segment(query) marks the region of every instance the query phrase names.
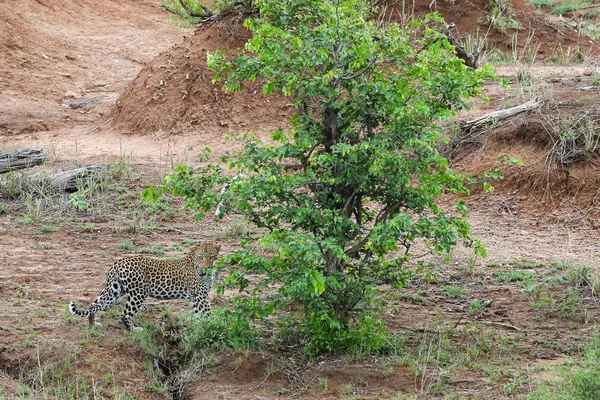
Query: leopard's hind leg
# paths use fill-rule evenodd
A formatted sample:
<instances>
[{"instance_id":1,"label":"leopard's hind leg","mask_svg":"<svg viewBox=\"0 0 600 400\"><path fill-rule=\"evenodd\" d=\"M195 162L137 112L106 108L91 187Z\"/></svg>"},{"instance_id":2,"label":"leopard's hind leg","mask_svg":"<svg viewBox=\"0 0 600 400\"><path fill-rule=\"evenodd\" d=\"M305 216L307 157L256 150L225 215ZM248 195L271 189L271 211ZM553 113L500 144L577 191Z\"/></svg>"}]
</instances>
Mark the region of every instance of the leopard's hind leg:
<instances>
[{"instance_id":1,"label":"leopard's hind leg","mask_svg":"<svg viewBox=\"0 0 600 400\"><path fill-rule=\"evenodd\" d=\"M84 311L79 311L73 301L70 302L69 309L70 313L79 317L88 317L89 325L92 326L95 322L95 314L100 311L104 310L116 302L122 296L127 293L127 289L124 284L124 283L119 280L111 280L90 305L88 309Z\"/></svg>"}]
</instances>

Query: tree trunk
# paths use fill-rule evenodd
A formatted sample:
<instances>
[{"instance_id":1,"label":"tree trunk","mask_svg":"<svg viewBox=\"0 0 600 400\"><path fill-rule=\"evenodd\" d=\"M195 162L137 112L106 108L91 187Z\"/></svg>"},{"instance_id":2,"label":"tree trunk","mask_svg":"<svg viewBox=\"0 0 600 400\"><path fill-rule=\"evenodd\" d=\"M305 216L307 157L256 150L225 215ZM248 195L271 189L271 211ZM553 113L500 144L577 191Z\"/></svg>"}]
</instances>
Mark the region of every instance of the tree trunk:
<instances>
[{"instance_id":1,"label":"tree trunk","mask_svg":"<svg viewBox=\"0 0 600 400\"><path fill-rule=\"evenodd\" d=\"M340 273L343 272L344 264L344 260L334 255L331 250L327 250L325 253L326 270L326 274L329 275L336 273Z\"/></svg>"},{"instance_id":2,"label":"tree trunk","mask_svg":"<svg viewBox=\"0 0 600 400\"><path fill-rule=\"evenodd\" d=\"M14 152L6 152L0 153L0 174L15 170L26 168L41 164L48 158L42 149L26 149L24 150L18 150Z\"/></svg>"}]
</instances>

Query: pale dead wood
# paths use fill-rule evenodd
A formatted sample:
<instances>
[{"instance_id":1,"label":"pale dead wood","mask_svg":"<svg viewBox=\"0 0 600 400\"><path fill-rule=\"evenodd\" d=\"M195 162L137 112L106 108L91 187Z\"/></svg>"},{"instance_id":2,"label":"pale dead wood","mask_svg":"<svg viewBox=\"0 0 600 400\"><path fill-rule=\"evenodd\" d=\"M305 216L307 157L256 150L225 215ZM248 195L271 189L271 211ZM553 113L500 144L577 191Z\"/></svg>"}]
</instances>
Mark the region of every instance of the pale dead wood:
<instances>
[{"instance_id":1,"label":"pale dead wood","mask_svg":"<svg viewBox=\"0 0 600 400\"><path fill-rule=\"evenodd\" d=\"M517 115L538 109L542 103L536 100L532 100L517 106L493 112L489 114L467 121L462 121L460 125L462 132L468 132L482 128L488 127L491 123L497 125L501 122Z\"/></svg>"},{"instance_id":2,"label":"pale dead wood","mask_svg":"<svg viewBox=\"0 0 600 400\"><path fill-rule=\"evenodd\" d=\"M0 174L15 170L26 168L41 164L47 159L47 156L42 149L27 149L23 150L18 150L14 152L4 152L0 153Z\"/></svg>"},{"instance_id":3,"label":"pale dead wood","mask_svg":"<svg viewBox=\"0 0 600 400\"><path fill-rule=\"evenodd\" d=\"M84 133L83 135L86 135L95 131L99 129L103 126L110 122L111 121L117 116L115 115L102 123L96 126L90 130Z\"/></svg>"},{"instance_id":4,"label":"pale dead wood","mask_svg":"<svg viewBox=\"0 0 600 400\"><path fill-rule=\"evenodd\" d=\"M49 176L43 178L45 183L55 190L60 191L72 191L76 189L79 182L97 178L104 167L100 165L92 165L76 169L62 172ZM39 175L36 177L40 178L42 176Z\"/></svg>"}]
</instances>

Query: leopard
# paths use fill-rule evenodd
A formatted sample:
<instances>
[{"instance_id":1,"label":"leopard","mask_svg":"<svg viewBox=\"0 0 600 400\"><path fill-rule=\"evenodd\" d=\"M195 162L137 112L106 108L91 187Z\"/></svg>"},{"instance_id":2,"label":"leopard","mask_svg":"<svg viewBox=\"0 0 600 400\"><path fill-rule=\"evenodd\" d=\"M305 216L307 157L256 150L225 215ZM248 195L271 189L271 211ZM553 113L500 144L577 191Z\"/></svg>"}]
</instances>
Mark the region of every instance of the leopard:
<instances>
[{"instance_id":1,"label":"leopard","mask_svg":"<svg viewBox=\"0 0 600 400\"><path fill-rule=\"evenodd\" d=\"M122 322L126 330L143 330L133 325L133 318L139 310L146 298L150 297L158 299L191 299L195 315L202 317L210 317L211 308L208 298L209 293L213 286L216 274L207 275L206 269L212 267L218 256L221 246L215 242L204 242L198 246L192 247L186 256L177 260L164 260L140 256L124 258L115 262L109 272L104 287L94 301L90 305L87 310L78 310L74 301L70 301L69 308L70 313L79 317L88 317L89 327L95 325L95 314L108 308L122 298L126 300L122 318Z\"/></svg>"}]
</instances>

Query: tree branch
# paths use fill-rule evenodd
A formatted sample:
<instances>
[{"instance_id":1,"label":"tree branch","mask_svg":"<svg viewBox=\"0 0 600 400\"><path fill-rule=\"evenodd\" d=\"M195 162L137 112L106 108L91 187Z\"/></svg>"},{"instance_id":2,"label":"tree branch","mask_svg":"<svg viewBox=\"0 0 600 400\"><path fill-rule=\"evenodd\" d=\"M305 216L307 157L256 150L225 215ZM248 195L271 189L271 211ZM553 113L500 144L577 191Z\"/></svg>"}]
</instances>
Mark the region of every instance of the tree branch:
<instances>
[{"instance_id":1,"label":"tree branch","mask_svg":"<svg viewBox=\"0 0 600 400\"><path fill-rule=\"evenodd\" d=\"M398 201L390 206L383 209L379 212L376 218L372 228L366 236L359 242L350 248L344 251L347 256L348 255L352 254L362 249L367 242L374 227L388 218L390 214L399 208L403 203L402 201Z\"/></svg>"},{"instance_id":2,"label":"tree branch","mask_svg":"<svg viewBox=\"0 0 600 400\"><path fill-rule=\"evenodd\" d=\"M397 202L388 207L381 210L377 216L375 220L374 226L375 226L380 223L387 219L390 214L395 211L403 204L403 200L401 200Z\"/></svg>"},{"instance_id":3,"label":"tree branch","mask_svg":"<svg viewBox=\"0 0 600 400\"><path fill-rule=\"evenodd\" d=\"M359 76L372 67L373 64L377 61L378 57L379 56L375 56L369 63L367 66L360 71L355 73L351 75L345 75L345 74L340 77L340 80L352 80Z\"/></svg>"},{"instance_id":4,"label":"tree branch","mask_svg":"<svg viewBox=\"0 0 600 400\"><path fill-rule=\"evenodd\" d=\"M200 14L198 14L194 12L185 4L184 0L179 0L179 2L188 15L192 17L201 18L208 18L213 16L214 14L205 6L201 4L200 5L204 11L204 13Z\"/></svg>"},{"instance_id":5,"label":"tree branch","mask_svg":"<svg viewBox=\"0 0 600 400\"><path fill-rule=\"evenodd\" d=\"M159 7L161 7L165 9L165 10L169 12L177 15L180 16L180 15L177 11L172 8L169 7L165 4L159 4Z\"/></svg>"}]
</instances>

